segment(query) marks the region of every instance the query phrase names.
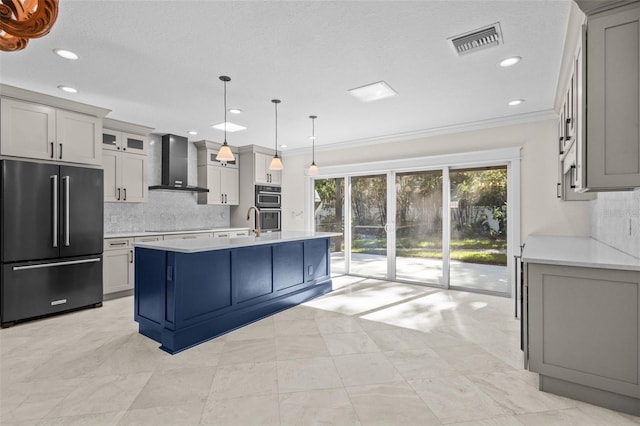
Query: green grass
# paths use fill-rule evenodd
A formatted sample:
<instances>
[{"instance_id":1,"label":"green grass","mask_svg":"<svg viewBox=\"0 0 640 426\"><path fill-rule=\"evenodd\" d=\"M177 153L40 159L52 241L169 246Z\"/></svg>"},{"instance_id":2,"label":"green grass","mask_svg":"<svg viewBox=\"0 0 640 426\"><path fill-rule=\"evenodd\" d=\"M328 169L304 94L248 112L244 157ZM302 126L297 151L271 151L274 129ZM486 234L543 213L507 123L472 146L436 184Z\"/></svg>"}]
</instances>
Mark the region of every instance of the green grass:
<instances>
[{"instance_id":1,"label":"green grass","mask_svg":"<svg viewBox=\"0 0 640 426\"><path fill-rule=\"evenodd\" d=\"M499 253L478 251L453 251L449 254L451 259L467 263L484 264L506 266L507 262L507 255L503 253ZM414 257L421 258L442 259L442 252L436 251L416 251L396 250L396 256L401 257Z\"/></svg>"},{"instance_id":2,"label":"green grass","mask_svg":"<svg viewBox=\"0 0 640 426\"><path fill-rule=\"evenodd\" d=\"M506 266L507 262L507 255L504 253L489 252L481 251L455 250L450 253L450 259L467 263L484 264L493 265ZM432 250L403 250L401 249L396 251L396 257L408 257L434 259L442 259L442 251ZM379 248L359 248L357 249L352 249L352 253L362 253L385 256L387 250Z\"/></svg>"},{"instance_id":3,"label":"green grass","mask_svg":"<svg viewBox=\"0 0 640 426\"><path fill-rule=\"evenodd\" d=\"M507 262L507 254L500 251L506 251L507 246L505 240L476 239L452 240L450 259L468 263L483 264L506 266ZM419 241L413 238L401 237L398 241L396 253L397 257L407 257L437 259L442 259L442 252L441 241L437 240L431 241ZM384 239L359 239L353 241L352 253L362 253L386 256L386 249L380 247L385 247L388 242Z\"/></svg>"},{"instance_id":4,"label":"green grass","mask_svg":"<svg viewBox=\"0 0 640 426\"><path fill-rule=\"evenodd\" d=\"M474 239L466 239L462 240L451 240L451 247L455 249L506 249L507 245L506 240ZM398 246L405 248L441 248L441 240L436 239L432 241L417 240L413 238L403 237L397 238Z\"/></svg>"}]
</instances>

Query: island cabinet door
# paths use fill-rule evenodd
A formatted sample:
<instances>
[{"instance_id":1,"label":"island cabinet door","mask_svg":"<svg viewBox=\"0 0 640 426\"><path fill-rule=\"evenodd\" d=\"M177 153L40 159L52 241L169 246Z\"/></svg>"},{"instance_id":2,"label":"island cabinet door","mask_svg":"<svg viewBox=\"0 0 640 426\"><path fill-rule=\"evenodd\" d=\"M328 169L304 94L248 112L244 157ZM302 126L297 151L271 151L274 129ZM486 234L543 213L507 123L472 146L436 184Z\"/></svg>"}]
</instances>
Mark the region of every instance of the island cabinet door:
<instances>
[{"instance_id":1,"label":"island cabinet door","mask_svg":"<svg viewBox=\"0 0 640 426\"><path fill-rule=\"evenodd\" d=\"M273 250L274 284L274 290L278 292L285 292L294 290L297 286L305 284L304 263L304 242L297 242L274 245Z\"/></svg>"},{"instance_id":2,"label":"island cabinet door","mask_svg":"<svg viewBox=\"0 0 640 426\"><path fill-rule=\"evenodd\" d=\"M167 267L166 262L166 254L164 251L141 248L135 248L135 284L134 288L135 300L135 320L141 324L140 329L141 333L157 341L160 341L160 333L157 328L164 326L165 316L165 300L166 296L165 287L165 283Z\"/></svg>"},{"instance_id":3,"label":"island cabinet door","mask_svg":"<svg viewBox=\"0 0 640 426\"><path fill-rule=\"evenodd\" d=\"M167 297L167 320L174 323L175 330L210 318L221 314L222 310L231 306L231 272L230 268L231 258L230 250L218 250L195 253L168 253Z\"/></svg>"},{"instance_id":4,"label":"island cabinet door","mask_svg":"<svg viewBox=\"0 0 640 426\"><path fill-rule=\"evenodd\" d=\"M329 250L329 238L324 238L322 239L305 240L304 248L305 279L307 282L329 277L330 273Z\"/></svg>"},{"instance_id":5,"label":"island cabinet door","mask_svg":"<svg viewBox=\"0 0 640 426\"><path fill-rule=\"evenodd\" d=\"M261 246L245 247L233 250L232 254L233 304L247 304L261 301L270 297L273 291L272 247L270 244Z\"/></svg>"}]
</instances>

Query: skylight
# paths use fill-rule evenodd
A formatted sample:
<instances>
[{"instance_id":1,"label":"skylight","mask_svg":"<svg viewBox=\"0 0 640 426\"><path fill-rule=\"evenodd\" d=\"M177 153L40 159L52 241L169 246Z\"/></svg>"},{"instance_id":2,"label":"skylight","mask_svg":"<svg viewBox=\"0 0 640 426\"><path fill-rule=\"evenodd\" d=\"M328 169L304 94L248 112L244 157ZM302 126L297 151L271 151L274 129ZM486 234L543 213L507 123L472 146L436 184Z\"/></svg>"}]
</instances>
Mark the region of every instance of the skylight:
<instances>
[{"instance_id":1,"label":"skylight","mask_svg":"<svg viewBox=\"0 0 640 426\"><path fill-rule=\"evenodd\" d=\"M364 102L371 102L391 97L395 97L399 94L384 81L380 81L378 82L348 90L349 93L356 98Z\"/></svg>"}]
</instances>

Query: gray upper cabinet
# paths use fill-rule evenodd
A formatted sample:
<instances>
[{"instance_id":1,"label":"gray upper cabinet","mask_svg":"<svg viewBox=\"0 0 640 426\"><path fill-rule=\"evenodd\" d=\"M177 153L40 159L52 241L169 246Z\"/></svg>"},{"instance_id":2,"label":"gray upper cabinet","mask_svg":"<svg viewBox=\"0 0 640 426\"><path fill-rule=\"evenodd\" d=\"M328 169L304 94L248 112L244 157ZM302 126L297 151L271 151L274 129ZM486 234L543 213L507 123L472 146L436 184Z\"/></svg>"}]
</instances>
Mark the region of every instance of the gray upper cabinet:
<instances>
[{"instance_id":1,"label":"gray upper cabinet","mask_svg":"<svg viewBox=\"0 0 640 426\"><path fill-rule=\"evenodd\" d=\"M596 198L596 194L579 192L575 191L582 184L581 173L584 163L580 161L584 147L584 90L583 86L584 76L583 46L585 30L584 27L571 62L570 74L567 79L558 125L558 170L557 197L563 201L588 201Z\"/></svg>"},{"instance_id":2,"label":"gray upper cabinet","mask_svg":"<svg viewBox=\"0 0 640 426\"><path fill-rule=\"evenodd\" d=\"M640 186L640 1L625 6L589 16L587 24L586 57L586 133L580 142L584 148L578 160L583 165L578 183L578 191L606 191L631 189Z\"/></svg>"}]
</instances>

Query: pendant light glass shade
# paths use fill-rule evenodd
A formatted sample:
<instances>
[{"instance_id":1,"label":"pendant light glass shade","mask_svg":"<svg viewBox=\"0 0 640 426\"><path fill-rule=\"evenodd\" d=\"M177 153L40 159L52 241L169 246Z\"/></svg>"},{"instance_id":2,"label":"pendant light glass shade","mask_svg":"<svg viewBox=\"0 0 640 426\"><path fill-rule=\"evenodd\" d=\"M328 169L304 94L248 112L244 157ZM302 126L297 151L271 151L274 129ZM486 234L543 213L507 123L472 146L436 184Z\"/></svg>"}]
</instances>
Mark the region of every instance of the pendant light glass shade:
<instances>
[{"instance_id":1,"label":"pendant light glass shade","mask_svg":"<svg viewBox=\"0 0 640 426\"><path fill-rule=\"evenodd\" d=\"M281 160L278 155L277 146L277 106L281 101L277 99L273 99L271 103L274 103L275 109L275 153L274 157L270 163L269 170L274 170L278 171L283 170L283 165Z\"/></svg>"},{"instance_id":2,"label":"pendant light glass shade","mask_svg":"<svg viewBox=\"0 0 640 426\"><path fill-rule=\"evenodd\" d=\"M273 170L278 171L283 170L283 165L281 160L278 156L274 156L274 157L271 162L269 168L269 170Z\"/></svg>"},{"instance_id":3,"label":"pendant light glass shade","mask_svg":"<svg viewBox=\"0 0 640 426\"><path fill-rule=\"evenodd\" d=\"M225 143L220 149L217 154L216 156L216 160L224 162L234 161L235 159L230 147Z\"/></svg>"},{"instance_id":4,"label":"pendant light glass shade","mask_svg":"<svg viewBox=\"0 0 640 426\"><path fill-rule=\"evenodd\" d=\"M316 140L315 133L315 120L318 116L312 115L308 117L311 118L312 122L312 137L311 135L312 143L312 162L310 166L308 171L308 175L312 176L316 176L318 173L318 168L315 162L315 138Z\"/></svg>"},{"instance_id":5,"label":"pendant light glass shade","mask_svg":"<svg viewBox=\"0 0 640 426\"><path fill-rule=\"evenodd\" d=\"M216 156L216 160L223 162L234 161L235 158L227 142L227 119L226 115L227 111L227 104L226 100L227 94L226 88L227 84L230 80L230 77L226 76L220 76L219 79L224 82L224 141L222 146L218 152Z\"/></svg>"}]
</instances>

